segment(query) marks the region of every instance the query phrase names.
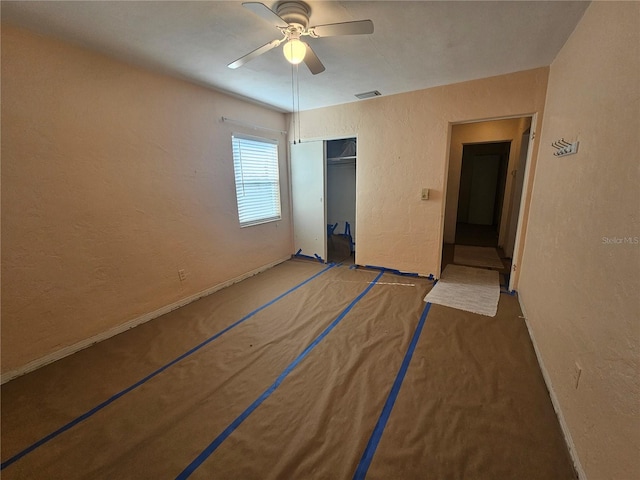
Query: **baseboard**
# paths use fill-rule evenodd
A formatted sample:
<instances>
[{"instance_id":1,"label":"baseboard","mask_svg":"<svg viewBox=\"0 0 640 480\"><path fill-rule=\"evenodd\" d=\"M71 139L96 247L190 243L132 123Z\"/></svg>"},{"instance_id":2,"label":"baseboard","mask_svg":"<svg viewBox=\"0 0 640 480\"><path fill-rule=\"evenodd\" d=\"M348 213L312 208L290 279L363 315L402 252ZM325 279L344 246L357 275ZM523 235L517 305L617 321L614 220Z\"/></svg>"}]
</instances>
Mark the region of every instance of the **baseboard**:
<instances>
[{"instance_id":1,"label":"baseboard","mask_svg":"<svg viewBox=\"0 0 640 480\"><path fill-rule=\"evenodd\" d=\"M99 334L66 347L28 363L20 368L4 373L0 377L0 384L3 384L15 378L30 372L61 359L128 330L161 316L238 282L267 270L291 258L287 256L229 280L206 289L200 292L160 308L154 311L135 318Z\"/></svg>"},{"instance_id":2,"label":"baseboard","mask_svg":"<svg viewBox=\"0 0 640 480\"><path fill-rule=\"evenodd\" d=\"M570 431L566 422L556 395L552 385L551 379L545 366L530 325L524 305L522 303L522 298L519 294L518 298L528 332L548 391L551 399L554 410L558 419L575 469L579 480L587 480L587 476L583 469L576 450Z\"/></svg>"}]
</instances>

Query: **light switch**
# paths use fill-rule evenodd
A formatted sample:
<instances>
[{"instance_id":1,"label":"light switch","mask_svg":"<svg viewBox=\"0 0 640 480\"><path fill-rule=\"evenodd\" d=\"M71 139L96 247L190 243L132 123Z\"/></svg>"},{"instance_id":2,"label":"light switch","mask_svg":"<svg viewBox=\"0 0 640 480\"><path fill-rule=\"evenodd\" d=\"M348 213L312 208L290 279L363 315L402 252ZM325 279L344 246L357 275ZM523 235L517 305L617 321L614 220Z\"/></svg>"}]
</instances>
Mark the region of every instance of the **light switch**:
<instances>
[{"instance_id":1,"label":"light switch","mask_svg":"<svg viewBox=\"0 0 640 480\"><path fill-rule=\"evenodd\" d=\"M421 198L423 200L428 200L429 198L429 190L428 188L424 188L422 189Z\"/></svg>"}]
</instances>

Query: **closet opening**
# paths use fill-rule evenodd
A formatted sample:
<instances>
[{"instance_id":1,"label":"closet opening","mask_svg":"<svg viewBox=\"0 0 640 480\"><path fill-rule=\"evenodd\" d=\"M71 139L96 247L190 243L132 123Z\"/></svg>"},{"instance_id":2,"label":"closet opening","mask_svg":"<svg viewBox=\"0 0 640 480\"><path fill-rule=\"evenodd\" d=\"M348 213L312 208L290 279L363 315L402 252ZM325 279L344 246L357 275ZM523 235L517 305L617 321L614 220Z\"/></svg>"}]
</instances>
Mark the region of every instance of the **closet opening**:
<instances>
[{"instance_id":1,"label":"closet opening","mask_svg":"<svg viewBox=\"0 0 640 480\"><path fill-rule=\"evenodd\" d=\"M356 138L346 138L326 141L326 189L327 209L326 213L327 225L327 262L353 264L355 260L356 238L356 172L357 142Z\"/></svg>"}]
</instances>

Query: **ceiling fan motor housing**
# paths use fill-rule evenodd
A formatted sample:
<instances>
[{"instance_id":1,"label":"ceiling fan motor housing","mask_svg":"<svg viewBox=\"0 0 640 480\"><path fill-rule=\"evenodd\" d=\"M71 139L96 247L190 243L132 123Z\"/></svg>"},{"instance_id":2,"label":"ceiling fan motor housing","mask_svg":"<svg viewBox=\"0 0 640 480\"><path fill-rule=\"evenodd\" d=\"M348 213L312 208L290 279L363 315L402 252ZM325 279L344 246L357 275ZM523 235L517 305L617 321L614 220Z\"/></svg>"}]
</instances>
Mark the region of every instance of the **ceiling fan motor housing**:
<instances>
[{"instance_id":1,"label":"ceiling fan motor housing","mask_svg":"<svg viewBox=\"0 0 640 480\"><path fill-rule=\"evenodd\" d=\"M303 31L307 29L309 24L309 17L311 12L310 8L306 3L298 1L284 1L278 3L276 9L276 13L285 21L291 25L299 27L300 31Z\"/></svg>"},{"instance_id":2,"label":"ceiling fan motor housing","mask_svg":"<svg viewBox=\"0 0 640 480\"><path fill-rule=\"evenodd\" d=\"M314 52L310 45L299 40L303 36L309 36L313 38L329 37L333 36L369 34L373 33L373 22L369 20L364 20L321 25L309 27L309 18L311 14L311 9L308 4L300 0L280 0L275 3L272 9L263 3L255 1L245 2L241 5L276 28L283 34L283 38L274 40L252 51L228 65L228 67L234 69L286 42L282 52L290 63L297 64L303 61L314 76L325 71L325 67Z\"/></svg>"}]
</instances>

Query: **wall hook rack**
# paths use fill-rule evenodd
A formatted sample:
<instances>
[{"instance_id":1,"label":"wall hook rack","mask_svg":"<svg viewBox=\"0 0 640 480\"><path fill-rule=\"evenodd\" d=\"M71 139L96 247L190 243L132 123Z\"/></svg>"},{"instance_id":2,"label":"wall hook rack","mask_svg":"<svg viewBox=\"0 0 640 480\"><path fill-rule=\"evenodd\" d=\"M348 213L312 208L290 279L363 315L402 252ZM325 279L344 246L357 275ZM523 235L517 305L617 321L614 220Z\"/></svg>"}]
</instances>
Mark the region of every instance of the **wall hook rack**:
<instances>
[{"instance_id":1,"label":"wall hook rack","mask_svg":"<svg viewBox=\"0 0 640 480\"><path fill-rule=\"evenodd\" d=\"M563 137L557 141L552 143L551 146L557 150L552 154L557 157L569 155L577 153L579 142L577 141L570 143L565 141Z\"/></svg>"}]
</instances>

